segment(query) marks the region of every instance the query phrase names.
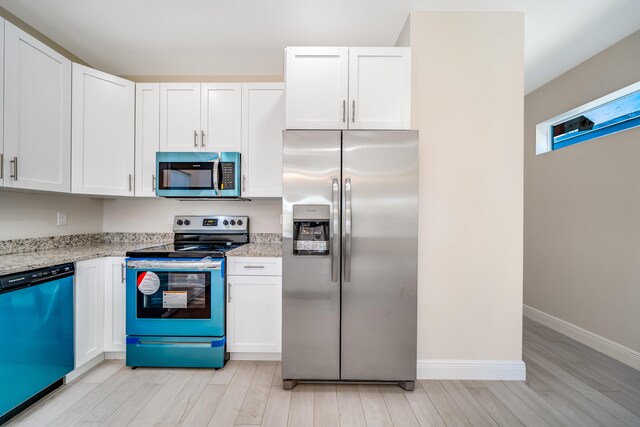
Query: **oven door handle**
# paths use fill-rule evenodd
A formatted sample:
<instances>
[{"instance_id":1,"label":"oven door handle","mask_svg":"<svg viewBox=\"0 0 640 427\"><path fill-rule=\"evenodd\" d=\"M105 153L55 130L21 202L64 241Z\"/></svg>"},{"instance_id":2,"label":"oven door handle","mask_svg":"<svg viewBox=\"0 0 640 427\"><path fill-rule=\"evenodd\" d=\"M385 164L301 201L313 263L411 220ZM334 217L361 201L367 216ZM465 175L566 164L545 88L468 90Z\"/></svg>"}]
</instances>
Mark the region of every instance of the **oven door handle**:
<instances>
[{"instance_id":1,"label":"oven door handle","mask_svg":"<svg viewBox=\"0 0 640 427\"><path fill-rule=\"evenodd\" d=\"M170 261L148 260L127 260L127 268L140 269L151 269L174 270L220 270L222 267L222 261L220 260L203 261L199 260L195 261Z\"/></svg>"}]
</instances>

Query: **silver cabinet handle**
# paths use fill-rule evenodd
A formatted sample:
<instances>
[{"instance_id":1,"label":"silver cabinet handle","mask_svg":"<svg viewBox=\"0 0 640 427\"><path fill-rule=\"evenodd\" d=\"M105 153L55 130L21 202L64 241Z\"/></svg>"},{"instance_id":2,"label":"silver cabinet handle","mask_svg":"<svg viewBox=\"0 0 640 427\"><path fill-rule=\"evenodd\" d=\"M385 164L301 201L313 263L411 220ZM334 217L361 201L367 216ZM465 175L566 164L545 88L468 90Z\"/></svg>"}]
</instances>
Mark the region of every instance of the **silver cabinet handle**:
<instances>
[{"instance_id":1,"label":"silver cabinet handle","mask_svg":"<svg viewBox=\"0 0 640 427\"><path fill-rule=\"evenodd\" d=\"M133 191L132 190L132 174L129 174L128 177L129 192Z\"/></svg>"},{"instance_id":2,"label":"silver cabinet handle","mask_svg":"<svg viewBox=\"0 0 640 427\"><path fill-rule=\"evenodd\" d=\"M156 184L156 178L155 174L152 174L152 187L155 192Z\"/></svg>"},{"instance_id":3,"label":"silver cabinet handle","mask_svg":"<svg viewBox=\"0 0 640 427\"><path fill-rule=\"evenodd\" d=\"M345 185L344 189L345 193L345 229L344 240L345 238L344 247L344 282L350 282L351 268L350 262L351 260L352 238L352 187L350 178L345 179Z\"/></svg>"},{"instance_id":4,"label":"silver cabinet handle","mask_svg":"<svg viewBox=\"0 0 640 427\"><path fill-rule=\"evenodd\" d=\"M245 192L246 190L246 175L243 174L242 177L242 192Z\"/></svg>"},{"instance_id":5,"label":"silver cabinet handle","mask_svg":"<svg viewBox=\"0 0 640 427\"><path fill-rule=\"evenodd\" d=\"M231 303L232 296L231 295L232 283L230 282L228 282L228 303Z\"/></svg>"},{"instance_id":6,"label":"silver cabinet handle","mask_svg":"<svg viewBox=\"0 0 640 427\"><path fill-rule=\"evenodd\" d=\"M0 153L0 179L3 179L4 177L4 154L2 153Z\"/></svg>"},{"instance_id":7,"label":"silver cabinet handle","mask_svg":"<svg viewBox=\"0 0 640 427\"><path fill-rule=\"evenodd\" d=\"M342 107L342 122L345 123L346 121L346 100L343 100Z\"/></svg>"},{"instance_id":8,"label":"silver cabinet handle","mask_svg":"<svg viewBox=\"0 0 640 427\"><path fill-rule=\"evenodd\" d=\"M197 137L197 132L198 131L194 130L194 148L198 148Z\"/></svg>"},{"instance_id":9,"label":"silver cabinet handle","mask_svg":"<svg viewBox=\"0 0 640 427\"><path fill-rule=\"evenodd\" d=\"M204 140L205 142L205 135L204 131L201 131L201 147L203 147L204 148L206 144L205 144Z\"/></svg>"},{"instance_id":10,"label":"silver cabinet handle","mask_svg":"<svg viewBox=\"0 0 640 427\"><path fill-rule=\"evenodd\" d=\"M339 184L338 179L333 179L332 186L332 199L331 222L332 232L330 232L331 260L332 278L332 282L338 282L339 278L339 270L340 266L338 255L339 257Z\"/></svg>"},{"instance_id":11,"label":"silver cabinet handle","mask_svg":"<svg viewBox=\"0 0 640 427\"><path fill-rule=\"evenodd\" d=\"M126 268L125 264L121 264L121 283L125 283L126 274L125 270Z\"/></svg>"},{"instance_id":12,"label":"silver cabinet handle","mask_svg":"<svg viewBox=\"0 0 640 427\"><path fill-rule=\"evenodd\" d=\"M246 265L242 267L246 269L263 269L266 267L263 265Z\"/></svg>"},{"instance_id":13,"label":"silver cabinet handle","mask_svg":"<svg viewBox=\"0 0 640 427\"><path fill-rule=\"evenodd\" d=\"M18 179L18 159L19 158L15 157L9 162L13 164L13 174L9 176L11 177L9 178L14 178L15 181L19 180Z\"/></svg>"},{"instance_id":14,"label":"silver cabinet handle","mask_svg":"<svg viewBox=\"0 0 640 427\"><path fill-rule=\"evenodd\" d=\"M355 123L355 100L353 100L352 103L352 123Z\"/></svg>"}]
</instances>

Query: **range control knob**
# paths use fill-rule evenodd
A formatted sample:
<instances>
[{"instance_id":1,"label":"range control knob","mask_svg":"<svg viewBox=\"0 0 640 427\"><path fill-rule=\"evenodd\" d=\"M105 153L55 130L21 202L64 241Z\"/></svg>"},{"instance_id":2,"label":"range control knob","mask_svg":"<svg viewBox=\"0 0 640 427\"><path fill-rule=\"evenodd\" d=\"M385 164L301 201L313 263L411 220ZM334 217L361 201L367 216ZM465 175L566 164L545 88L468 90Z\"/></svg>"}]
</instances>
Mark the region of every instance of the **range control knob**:
<instances>
[{"instance_id":1,"label":"range control knob","mask_svg":"<svg viewBox=\"0 0 640 427\"><path fill-rule=\"evenodd\" d=\"M223 225L229 225L229 221L225 219L223 222Z\"/></svg>"},{"instance_id":2,"label":"range control knob","mask_svg":"<svg viewBox=\"0 0 640 427\"><path fill-rule=\"evenodd\" d=\"M188 219L184 221L184 224L188 226L189 224L190 226L190 219L189 221Z\"/></svg>"},{"instance_id":3,"label":"range control knob","mask_svg":"<svg viewBox=\"0 0 640 427\"><path fill-rule=\"evenodd\" d=\"M183 226L183 221L180 219L177 220L177 225L181 226L182 224Z\"/></svg>"},{"instance_id":4,"label":"range control knob","mask_svg":"<svg viewBox=\"0 0 640 427\"><path fill-rule=\"evenodd\" d=\"M231 220L230 223L233 227L236 223L236 221L235 220Z\"/></svg>"},{"instance_id":5,"label":"range control knob","mask_svg":"<svg viewBox=\"0 0 640 427\"><path fill-rule=\"evenodd\" d=\"M241 226L243 223L243 221L242 220L238 220L237 223L237 225Z\"/></svg>"}]
</instances>

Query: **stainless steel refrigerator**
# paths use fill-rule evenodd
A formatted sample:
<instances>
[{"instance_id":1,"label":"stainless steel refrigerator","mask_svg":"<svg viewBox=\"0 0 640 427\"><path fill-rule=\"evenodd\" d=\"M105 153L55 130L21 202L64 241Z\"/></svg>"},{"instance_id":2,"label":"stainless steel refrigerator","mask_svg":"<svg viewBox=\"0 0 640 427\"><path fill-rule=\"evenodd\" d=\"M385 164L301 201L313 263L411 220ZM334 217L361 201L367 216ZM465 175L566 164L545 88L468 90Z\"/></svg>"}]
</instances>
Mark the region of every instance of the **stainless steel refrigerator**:
<instances>
[{"instance_id":1,"label":"stainless steel refrigerator","mask_svg":"<svg viewBox=\"0 0 640 427\"><path fill-rule=\"evenodd\" d=\"M282 374L285 389L292 389L298 381L367 381L396 382L405 389L414 389L416 371L417 301L418 131L348 131L285 131L283 149L283 311Z\"/></svg>"}]
</instances>

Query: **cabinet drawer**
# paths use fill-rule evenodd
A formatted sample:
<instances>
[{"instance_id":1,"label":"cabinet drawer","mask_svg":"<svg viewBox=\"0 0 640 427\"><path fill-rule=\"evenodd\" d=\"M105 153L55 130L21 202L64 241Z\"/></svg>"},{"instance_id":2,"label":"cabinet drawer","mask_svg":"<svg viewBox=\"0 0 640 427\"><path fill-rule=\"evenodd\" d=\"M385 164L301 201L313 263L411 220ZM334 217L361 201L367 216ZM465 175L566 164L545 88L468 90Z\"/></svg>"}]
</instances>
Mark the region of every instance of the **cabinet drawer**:
<instances>
[{"instance_id":1,"label":"cabinet drawer","mask_svg":"<svg viewBox=\"0 0 640 427\"><path fill-rule=\"evenodd\" d=\"M278 257L229 257L227 260L227 265L228 269L227 274L232 275L247 275L251 276L255 275L278 276L282 275L282 260Z\"/></svg>"}]
</instances>

